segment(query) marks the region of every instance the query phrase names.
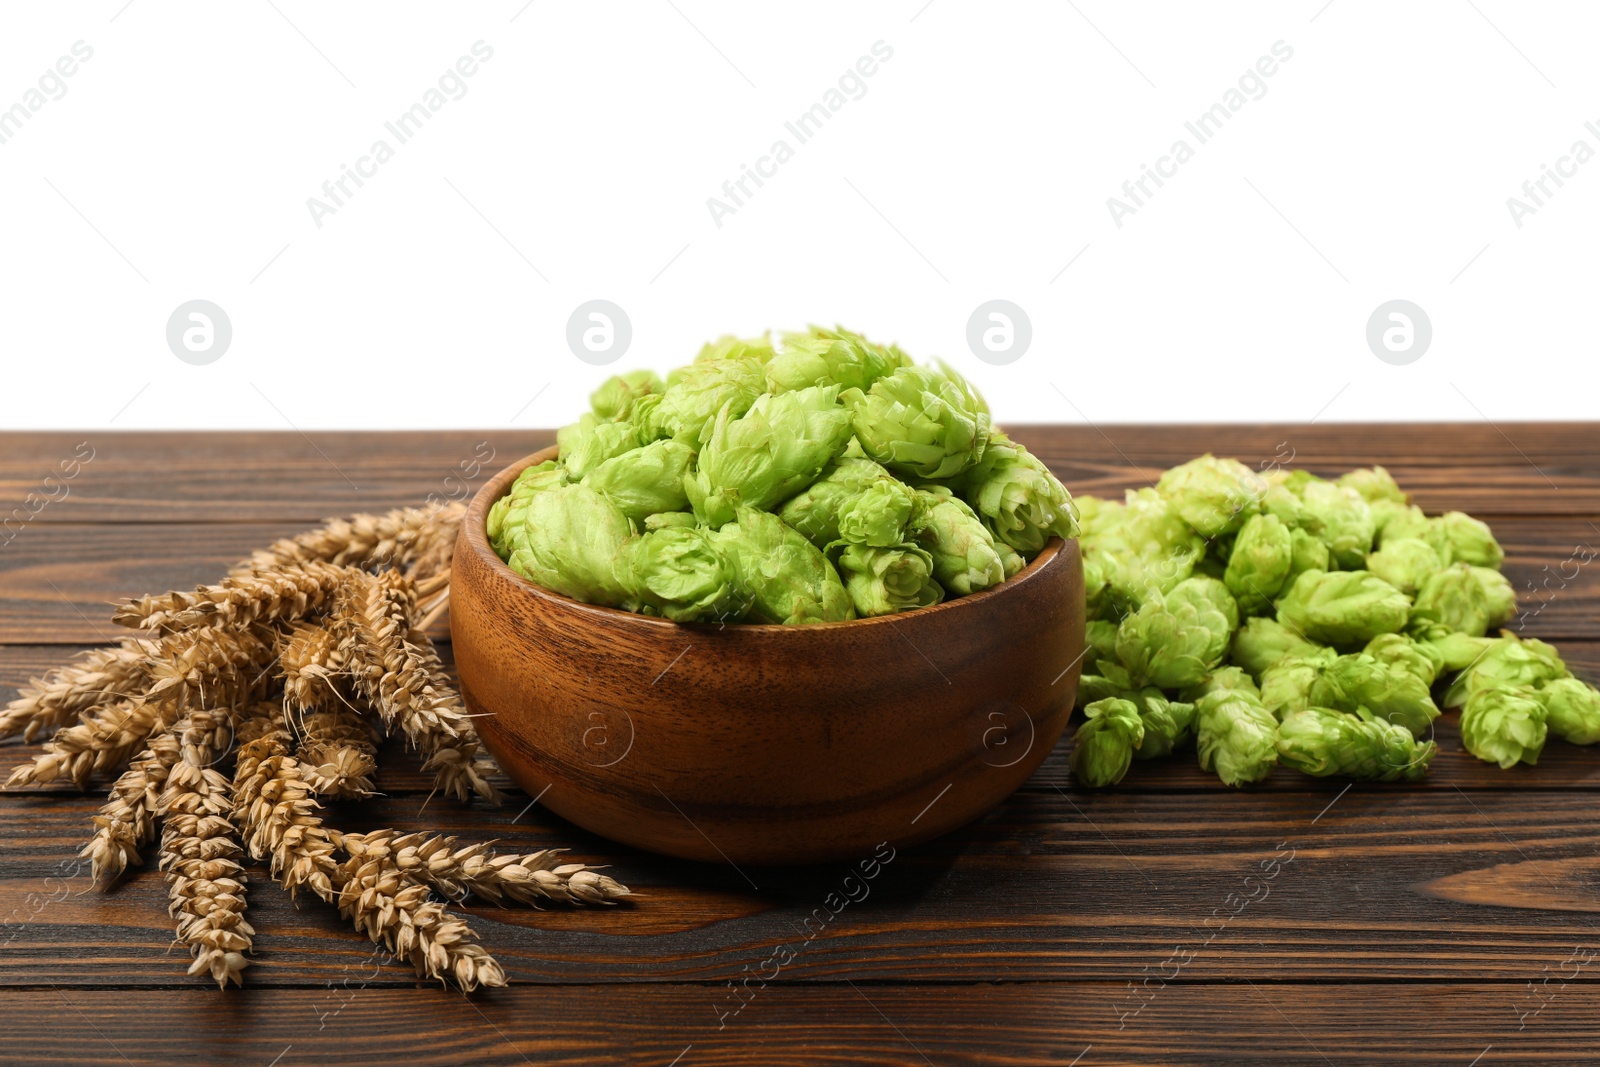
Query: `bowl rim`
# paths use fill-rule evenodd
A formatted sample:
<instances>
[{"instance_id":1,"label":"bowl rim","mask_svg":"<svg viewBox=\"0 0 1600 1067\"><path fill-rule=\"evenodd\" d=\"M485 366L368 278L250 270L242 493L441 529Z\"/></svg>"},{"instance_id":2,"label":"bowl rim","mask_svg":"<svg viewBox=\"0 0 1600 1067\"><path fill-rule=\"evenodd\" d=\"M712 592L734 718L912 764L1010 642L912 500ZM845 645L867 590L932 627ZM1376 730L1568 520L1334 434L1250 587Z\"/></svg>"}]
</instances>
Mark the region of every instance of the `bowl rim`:
<instances>
[{"instance_id":1,"label":"bowl rim","mask_svg":"<svg viewBox=\"0 0 1600 1067\"><path fill-rule=\"evenodd\" d=\"M510 568L488 544L486 521L488 508L509 490L510 484L528 467L557 457L559 445L550 445L511 463L481 485L472 498L462 519L461 536L480 561L500 577L511 579L526 594L564 609L612 620L625 625L639 625L666 633L688 628L717 627L750 634L835 632L842 628L895 625L900 622L964 608L972 609L1030 580L1060 556L1070 541L1057 536L1050 538L1035 557L1016 575L984 590L943 601L937 604L882 616L798 625L767 623L720 624L708 622L683 623L613 607L591 604L548 590Z\"/></svg>"}]
</instances>

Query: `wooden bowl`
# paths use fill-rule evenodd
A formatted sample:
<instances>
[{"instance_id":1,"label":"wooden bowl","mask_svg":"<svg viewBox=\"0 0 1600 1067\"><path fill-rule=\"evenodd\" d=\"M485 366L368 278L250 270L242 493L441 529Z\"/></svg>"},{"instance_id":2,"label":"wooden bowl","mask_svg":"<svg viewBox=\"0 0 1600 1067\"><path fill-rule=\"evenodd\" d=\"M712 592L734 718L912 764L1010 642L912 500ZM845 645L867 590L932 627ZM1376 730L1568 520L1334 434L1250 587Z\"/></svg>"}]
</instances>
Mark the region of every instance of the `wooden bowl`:
<instances>
[{"instance_id":1,"label":"wooden bowl","mask_svg":"<svg viewBox=\"0 0 1600 1067\"><path fill-rule=\"evenodd\" d=\"M506 772L548 809L598 834L642 849L710 862L777 864L867 857L882 841L901 846L935 837L981 816L1019 787L1053 749L1071 714L1084 638L1084 596L1077 543L1053 540L1023 572L994 589L889 617L805 626L682 624L575 601L536 586L506 567L487 543L485 513L525 467L557 455L552 447L508 467L477 492L458 535L452 574L450 625L462 693L485 743Z\"/></svg>"}]
</instances>

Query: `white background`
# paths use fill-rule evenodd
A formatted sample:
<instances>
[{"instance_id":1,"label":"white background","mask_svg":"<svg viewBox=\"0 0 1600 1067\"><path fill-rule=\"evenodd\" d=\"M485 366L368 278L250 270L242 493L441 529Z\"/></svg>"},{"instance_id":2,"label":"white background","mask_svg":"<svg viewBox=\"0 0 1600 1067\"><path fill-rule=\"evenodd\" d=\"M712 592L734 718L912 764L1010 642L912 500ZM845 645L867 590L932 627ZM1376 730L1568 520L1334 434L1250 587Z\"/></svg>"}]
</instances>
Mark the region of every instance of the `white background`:
<instances>
[{"instance_id":1,"label":"white background","mask_svg":"<svg viewBox=\"0 0 1600 1067\"><path fill-rule=\"evenodd\" d=\"M542 0L453 5L110 1L5 7L0 35L0 109L17 102L77 40L94 55L0 150L1 427L548 427L571 421L603 374L568 351L564 325L579 302L605 297L629 312L633 347L611 369L682 364L713 335L838 321L968 372L1003 422L1595 418L1594 263L1600 160L1587 164L1518 229L1505 202L1582 137L1600 151L1600 71L1592 61L1600 15L1593 5L1345 0L1240 4L987 3L953 0L778 5L669 0L576 4ZM356 159L480 39L494 58L319 229L305 202ZM775 141L879 40L894 57L735 214L715 225L705 202ZM1032 317L1032 348L1006 367L978 362L964 340L969 313L991 297L1015 301ZM1421 304L1434 324L1430 350L1407 367L1379 362L1364 341L1370 312L1393 297ZM194 297L222 305L234 326L230 350L207 367L181 363L165 344L168 315ZM1184 130L1281 39L1294 55L1208 144ZM1105 201L1183 136L1196 156L1119 230Z\"/></svg>"}]
</instances>

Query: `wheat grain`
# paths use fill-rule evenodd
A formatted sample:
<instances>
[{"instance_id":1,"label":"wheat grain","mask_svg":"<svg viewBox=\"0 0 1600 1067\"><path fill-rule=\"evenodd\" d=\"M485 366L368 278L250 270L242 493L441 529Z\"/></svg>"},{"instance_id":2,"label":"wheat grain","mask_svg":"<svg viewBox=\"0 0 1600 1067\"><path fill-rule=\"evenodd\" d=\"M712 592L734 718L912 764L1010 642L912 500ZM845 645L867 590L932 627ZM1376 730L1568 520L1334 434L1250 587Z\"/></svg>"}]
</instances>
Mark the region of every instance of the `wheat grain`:
<instances>
[{"instance_id":1,"label":"wheat grain","mask_svg":"<svg viewBox=\"0 0 1600 1067\"><path fill-rule=\"evenodd\" d=\"M334 632L320 623L302 623L296 625L286 634L280 635L278 666L288 702L301 709L329 709L345 702L338 688L338 676L345 671L347 652Z\"/></svg>"},{"instance_id":2,"label":"wheat grain","mask_svg":"<svg viewBox=\"0 0 1600 1067\"><path fill-rule=\"evenodd\" d=\"M512 901L529 904L550 900L579 904L610 904L631 894L626 887L584 863L558 863L562 850L549 849L523 855L494 853L489 842L460 846L454 837L382 830L363 835L345 834L340 845L352 856L387 856L410 878L429 885L453 900L464 900L469 894L497 903Z\"/></svg>"},{"instance_id":3,"label":"wheat grain","mask_svg":"<svg viewBox=\"0 0 1600 1067\"><path fill-rule=\"evenodd\" d=\"M296 754L304 780L312 791L323 796L350 798L370 796L373 791L372 777L376 770L376 749L374 732L368 720L347 708L307 714L300 722L301 736Z\"/></svg>"}]
</instances>

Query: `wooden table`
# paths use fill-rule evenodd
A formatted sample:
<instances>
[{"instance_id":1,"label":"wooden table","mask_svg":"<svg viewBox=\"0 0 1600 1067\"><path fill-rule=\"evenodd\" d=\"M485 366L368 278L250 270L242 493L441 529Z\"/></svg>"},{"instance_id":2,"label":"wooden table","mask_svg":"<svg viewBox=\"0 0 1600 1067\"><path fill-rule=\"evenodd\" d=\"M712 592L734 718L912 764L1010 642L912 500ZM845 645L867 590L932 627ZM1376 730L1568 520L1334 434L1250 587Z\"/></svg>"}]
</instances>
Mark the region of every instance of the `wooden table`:
<instances>
[{"instance_id":1,"label":"wooden table","mask_svg":"<svg viewBox=\"0 0 1600 1067\"><path fill-rule=\"evenodd\" d=\"M467 908L512 979L511 988L469 998L418 982L406 966L373 964L373 950L315 898L294 904L262 875L251 887L259 953L240 991L185 977L186 952L172 952L162 879L149 869L109 895L51 879L79 849L100 798L43 788L1 798L0 1062L36 1064L744 1064L1481 1063L1545 1063L1600 1058L1600 885L1596 885L1600 754L1551 742L1539 767L1504 772L1466 756L1448 714L1431 776L1417 786L1323 783L1280 768L1262 787L1229 791L1184 757L1137 769L1117 790L1090 794L1069 780L1063 744L1025 788L975 826L902 854L771 982L738 1000L729 985L753 973L840 882L844 868L751 871L757 889L729 867L672 861L610 845L519 799L493 811L432 799L414 761L390 753L379 781L384 797L335 813L347 828L428 826L525 850L561 843L639 890L637 905L603 910ZM333 515L459 493L459 465L494 449L492 468L549 443L548 433L0 434L0 499L19 504L32 492L57 498L0 536L0 694L84 647L118 638L106 605L118 597L209 581L249 550ZM1116 493L1204 450L1329 473L1381 461L1430 512L1457 507L1489 519L1508 550L1507 573L1526 597L1526 633L1555 640L1582 677L1600 678L1600 567L1586 564L1600 544L1600 426L1479 425L1030 428L1017 432L1078 492ZM85 440L94 455L62 493L43 480ZM6 773L32 748L0 747Z\"/></svg>"}]
</instances>

